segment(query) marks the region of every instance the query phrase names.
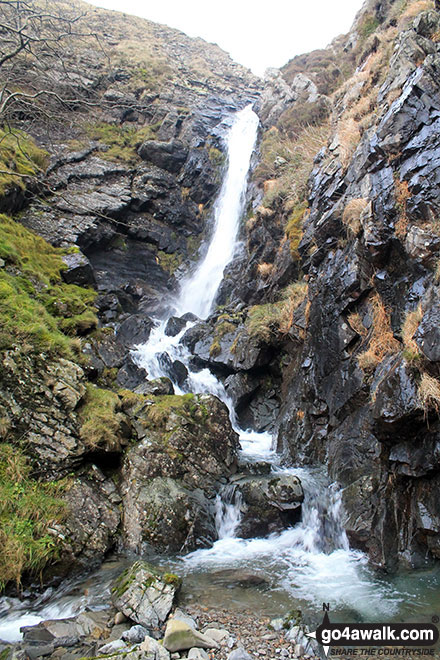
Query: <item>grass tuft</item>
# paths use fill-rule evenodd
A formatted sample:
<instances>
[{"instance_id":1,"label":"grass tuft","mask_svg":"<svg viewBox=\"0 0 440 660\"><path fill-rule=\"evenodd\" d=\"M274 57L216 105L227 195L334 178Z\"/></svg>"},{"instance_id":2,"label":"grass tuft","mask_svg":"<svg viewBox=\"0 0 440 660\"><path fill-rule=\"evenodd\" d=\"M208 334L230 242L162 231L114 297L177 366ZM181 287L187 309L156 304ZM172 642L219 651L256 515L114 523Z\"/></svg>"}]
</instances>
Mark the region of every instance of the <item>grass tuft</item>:
<instances>
[{"instance_id":1,"label":"grass tuft","mask_svg":"<svg viewBox=\"0 0 440 660\"><path fill-rule=\"evenodd\" d=\"M269 342L278 334L286 335L292 326L294 312L307 296L307 284L300 282L295 282L284 289L278 302L254 306L249 309L246 325L250 335L256 337L265 342Z\"/></svg>"},{"instance_id":2,"label":"grass tuft","mask_svg":"<svg viewBox=\"0 0 440 660\"><path fill-rule=\"evenodd\" d=\"M434 410L438 415L440 411L440 383L433 377L426 373L423 373L418 388L418 393L422 404L426 413L429 410Z\"/></svg>"},{"instance_id":3,"label":"grass tuft","mask_svg":"<svg viewBox=\"0 0 440 660\"><path fill-rule=\"evenodd\" d=\"M36 576L50 562L54 561L58 555L57 540L49 531L51 524L61 521L66 512L66 504L59 499L61 485L54 483L39 483L31 478L29 465L26 458L18 448L7 444L0 444L0 589L10 582L15 582L18 587L24 572Z\"/></svg>"},{"instance_id":4,"label":"grass tuft","mask_svg":"<svg viewBox=\"0 0 440 660\"><path fill-rule=\"evenodd\" d=\"M376 294L371 301L373 312L373 320L368 349L358 356L358 362L360 367L365 371L372 370L383 360L386 355L394 353L400 350L400 344L394 337L391 327L389 310L387 310L378 294Z\"/></svg>"},{"instance_id":5,"label":"grass tuft","mask_svg":"<svg viewBox=\"0 0 440 660\"><path fill-rule=\"evenodd\" d=\"M125 417L120 411L122 406L121 401L118 395L112 391L99 388L89 383L83 406L79 412L81 423L80 436L90 450L102 449L109 451L117 451L121 450L122 430L121 426L125 423Z\"/></svg>"}]
</instances>

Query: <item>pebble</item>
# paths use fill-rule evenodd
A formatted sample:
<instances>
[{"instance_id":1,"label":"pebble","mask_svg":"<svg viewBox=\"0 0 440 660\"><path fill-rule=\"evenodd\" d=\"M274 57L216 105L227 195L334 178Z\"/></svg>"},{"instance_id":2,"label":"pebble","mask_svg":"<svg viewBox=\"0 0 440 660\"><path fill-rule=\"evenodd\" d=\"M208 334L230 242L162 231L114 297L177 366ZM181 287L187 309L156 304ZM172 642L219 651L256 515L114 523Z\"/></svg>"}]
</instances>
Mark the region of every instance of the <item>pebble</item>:
<instances>
[{"instance_id":1,"label":"pebble","mask_svg":"<svg viewBox=\"0 0 440 660\"><path fill-rule=\"evenodd\" d=\"M190 649L187 656L189 660L209 660L209 656L207 652L203 649L199 648L193 648L191 649Z\"/></svg>"},{"instance_id":2,"label":"pebble","mask_svg":"<svg viewBox=\"0 0 440 660\"><path fill-rule=\"evenodd\" d=\"M141 625L136 625L127 630L122 634L121 639L126 642L130 644L139 644L143 642L149 631Z\"/></svg>"},{"instance_id":3,"label":"pebble","mask_svg":"<svg viewBox=\"0 0 440 660\"><path fill-rule=\"evenodd\" d=\"M114 619L114 625L118 625L123 623L127 621L127 617L121 612L117 612Z\"/></svg>"}]
</instances>

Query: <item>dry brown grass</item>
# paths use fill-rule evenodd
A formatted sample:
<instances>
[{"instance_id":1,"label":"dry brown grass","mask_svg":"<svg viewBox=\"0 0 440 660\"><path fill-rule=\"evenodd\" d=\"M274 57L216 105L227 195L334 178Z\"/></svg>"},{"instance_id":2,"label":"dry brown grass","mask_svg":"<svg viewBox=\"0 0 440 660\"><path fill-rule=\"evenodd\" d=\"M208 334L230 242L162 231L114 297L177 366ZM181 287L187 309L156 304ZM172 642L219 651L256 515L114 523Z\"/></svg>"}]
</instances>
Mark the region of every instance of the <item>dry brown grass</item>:
<instances>
[{"instance_id":1,"label":"dry brown grass","mask_svg":"<svg viewBox=\"0 0 440 660\"><path fill-rule=\"evenodd\" d=\"M361 316L358 312L353 312L346 318L351 328L358 334L364 338L367 334L367 330L363 323Z\"/></svg>"},{"instance_id":2,"label":"dry brown grass","mask_svg":"<svg viewBox=\"0 0 440 660\"><path fill-rule=\"evenodd\" d=\"M391 326L390 319L390 313L385 307L379 295L375 294L371 301L371 305L373 310L373 321L368 349L358 356L358 363L362 370L372 370L388 355L397 352L400 348L400 344L394 337Z\"/></svg>"},{"instance_id":3,"label":"dry brown grass","mask_svg":"<svg viewBox=\"0 0 440 660\"><path fill-rule=\"evenodd\" d=\"M346 114L346 117L353 120L358 123L365 119L366 117L370 118L376 107L377 95L377 90L372 90L369 94L361 96L358 101L354 104Z\"/></svg>"},{"instance_id":4,"label":"dry brown grass","mask_svg":"<svg viewBox=\"0 0 440 660\"><path fill-rule=\"evenodd\" d=\"M347 169L350 163L352 157L361 138L359 123L352 118L348 117L340 120L338 126L337 133L339 141L339 158L343 168Z\"/></svg>"},{"instance_id":5,"label":"dry brown grass","mask_svg":"<svg viewBox=\"0 0 440 660\"><path fill-rule=\"evenodd\" d=\"M255 179L259 185L265 185L266 189L263 204L267 207L271 207L281 200L284 205L289 203L296 204L301 203L307 198L307 185L315 157L319 150L327 144L330 133L330 123L327 121L320 126L306 126L295 140L273 127L264 135L261 148L262 159L255 171ZM285 162L279 167L280 158Z\"/></svg>"},{"instance_id":6,"label":"dry brown grass","mask_svg":"<svg viewBox=\"0 0 440 660\"><path fill-rule=\"evenodd\" d=\"M305 298L307 294L308 287L306 283L300 282L295 282L287 287L287 289L283 292L282 305L279 323L279 329L282 334L286 334L292 326L293 320L293 315L295 311Z\"/></svg>"},{"instance_id":7,"label":"dry brown grass","mask_svg":"<svg viewBox=\"0 0 440 660\"><path fill-rule=\"evenodd\" d=\"M257 270L258 274L261 278L265 279L269 277L273 271L274 267L274 264L263 262L257 266Z\"/></svg>"},{"instance_id":8,"label":"dry brown grass","mask_svg":"<svg viewBox=\"0 0 440 660\"><path fill-rule=\"evenodd\" d=\"M406 28L415 19L417 15L423 11L434 8L434 2L431 0L419 0L412 3L404 10L400 16L398 23L398 28L401 30Z\"/></svg>"},{"instance_id":9,"label":"dry brown grass","mask_svg":"<svg viewBox=\"0 0 440 660\"><path fill-rule=\"evenodd\" d=\"M278 334L286 335L292 326L294 312L306 297L308 288L306 283L300 282L295 282L284 289L278 302L254 306L249 309L247 321L246 323L249 334L258 338L264 341L269 342Z\"/></svg>"},{"instance_id":10,"label":"dry brown grass","mask_svg":"<svg viewBox=\"0 0 440 660\"><path fill-rule=\"evenodd\" d=\"M369 200L365 198L357 198L349 201L344 209L342 220L344 224L351 232L354 236L358 236L362 228L361 219L362 214L369 204Z\"/></svg>"},{"instance_id":11,"label":"dry brown grass","mask_svg":"<svg viewBox=\"0 0 440 660\"><path fill-rule=\"evenodd\" d=\"M403 324L401 334L402 332L402 338L405 350L405 356L407 360L417 359L421 354L418 346L413 337L422 319L423 315L421 305L420 303L416 310L408 313Z\"/></svg>"},{"instance_id":12,"label":"dry brown grass","mask_svg":"<svg viewBox=\"0 0 440 660\"><path fill-rule=\"evenodd\" d=\"M440 383L433 377L423 372L418 388L418 392L420 400L426 412L433 410L438 414L440 411Z\"/></svg>"},{"instance_id":13,"label":"dry brown grass","mask_svg":"<svg viewBox=\"0 0 440 660\"><path fill-rule=\"evenodd\" d=\"M395 234L400 240L404 240L407 234L408 228L407 201L411 196L407 181L400 181L399 179L395 179L395 196L397 205L399 212L399 218L395 224Z\"/></svg>"}]
</instances>

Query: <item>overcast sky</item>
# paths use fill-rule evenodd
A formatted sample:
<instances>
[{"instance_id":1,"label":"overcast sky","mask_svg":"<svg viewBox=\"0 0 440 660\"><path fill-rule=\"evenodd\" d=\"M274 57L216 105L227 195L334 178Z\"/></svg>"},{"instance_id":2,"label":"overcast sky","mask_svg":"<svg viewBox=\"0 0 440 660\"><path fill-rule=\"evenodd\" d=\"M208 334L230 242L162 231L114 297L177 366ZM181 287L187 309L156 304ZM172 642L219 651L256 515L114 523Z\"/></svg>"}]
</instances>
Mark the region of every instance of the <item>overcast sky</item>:
<instances>
[{"instance_id":1,"label":"overcast sky","mask_svg":"<svg viewBox=\"0 0 440 660\"><path fill-rule=\"evenodd\" d=\"M201 37L207 41L216 43L230 54L233 59L250 68L261 76L267 67L280 67L295 55L325 46L336 36L348 31L356 14L364 0L263 0L221 0L214 2L203 0L88 0L94 5L137 15L181 30L192 37Z\"/></svg>"}]
</instances>

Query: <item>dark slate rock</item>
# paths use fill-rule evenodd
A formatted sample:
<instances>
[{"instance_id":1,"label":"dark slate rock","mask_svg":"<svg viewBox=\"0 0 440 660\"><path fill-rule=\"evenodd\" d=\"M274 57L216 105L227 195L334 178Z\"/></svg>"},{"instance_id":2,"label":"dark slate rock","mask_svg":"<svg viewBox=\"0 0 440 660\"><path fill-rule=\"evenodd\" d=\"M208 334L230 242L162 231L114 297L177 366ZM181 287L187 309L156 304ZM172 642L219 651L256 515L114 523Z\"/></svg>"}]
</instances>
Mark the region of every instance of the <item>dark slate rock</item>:
<instances>
[{"instance_id":1,"label":"dark slate rock","mask_svg":"<svg viewBox=\"0 0 440 660\"><path fill-rule=\"evenodd\" d=\"M401 355L387 357L377 369L371 386L372 398L374 402L372 408L372 415L380 429L395 429L400 427L408 429L408 422L423 415L423 409L418 396L418 389L413 374Z\"/></svg>"},{"instance_id":2,"label":"dark slate rock","mask_svg":"<svg viewBox=\"0 0 440 660\"><path fill-rule=\"evenodd\" d=\"M105 337L105 338L96 343L96 350L99 357L103 362L105 366L110 369L115 368L120 368L122 365L126 357L127 351L124 345L119 342L113 337Z\"/></svg>"},{"instance_id":3,"label":"dark slate rock","mask_svg":"<svg viewBox=\"0 0 440 660\"><path fill-rule=\"evenodd\" d=\"M62 279L69 284L75 284L79 286L90 285L95 285L95 278L92 266L88 258L82 253L79 252L63 256L62 260L67 267L61 271Z\"/></svg>"},{"instance_id":4,"label":"dark slate rock","mask_svg":"<svg viewBox=\"0 0 440 660\"><path fill-rule=\"evenodd\" d=\"M158 360L164 372L169 376L171 380L175 382L180 386L182 386L188 376L188 370L184 364L181 361L177 360L172 361L168 353L163 353L159 356Z\"/></svg>"},{"instance_id":5,"label":"dark slate rock","mask_svg":"<svg viewBox=\"0 0 440 660\"><path fill-rule=\"evenodd\" d=\"M121 324L118 329L116 334L117 340L127 348L132 348L137 345L142 344L148 341L151 331L154 326L154 322L149 317L141 315L132 315Z\"/></svg>"},{"instance_id":6,"label":"dark slate rock","mask_svg":"<svg viewBox=\"0 0 440 660\"><path fill-rule=\"evenodd\" d=\"M131 355L127 355L125 362L119 370L117 375L116 382L121 388L133 390L139 386L142 386L147 380L148 375L147 371L136 364Z\"/></svg>"},{"instance_id":7,"label":"dark slate rock","mask_svg":"<svg viewBox=\"0 0 440 660\"><path fill-rule=\"evenodd\" d=\"M162 142L154 140L149 140L143 143L139 148L138 152L141 158L152 163L160 168L168 171L172 173L176 173L180 171L188 156L188 151L180 140L173 139L168 142Z\"/></svg>"},{"instance_id":8,"label":"dark slate rock","mask_svg":"<svg viewBox=\"0 0 440 660\"><path fill-rule=\"evenodd\" d=\"M172 316L168 321L165 330L165 335L173 337L177 335L185 328L187 324L187 320L182 318Z\"/></svg>"}]
</instances>

